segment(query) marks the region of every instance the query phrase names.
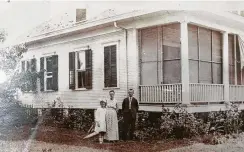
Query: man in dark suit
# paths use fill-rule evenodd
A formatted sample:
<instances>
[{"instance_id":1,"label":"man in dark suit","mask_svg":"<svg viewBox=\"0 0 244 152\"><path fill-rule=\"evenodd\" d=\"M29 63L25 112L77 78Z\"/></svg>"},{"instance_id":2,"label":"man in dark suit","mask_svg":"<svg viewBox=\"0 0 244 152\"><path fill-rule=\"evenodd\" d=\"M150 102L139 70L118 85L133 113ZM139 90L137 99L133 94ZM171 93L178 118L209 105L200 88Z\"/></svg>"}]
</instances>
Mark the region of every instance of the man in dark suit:
<instances>
[{"instance_id":1,"label":"man in dark suit","mask_svg":"<svg viewBox=\"0 0 244 152\"><path fill-rule=\"evenodd\" d=\"M133 138L135 127L137 113L139 108L137 99L133 97L134 91L133 89L129 89L128 93L128 97L123 100L122 107L123 118L124 122L123 129L123 140L127 140L128 138L128 133L129 131L129 135L130 139L134 139Z\"/></svg>"}]
</instances>

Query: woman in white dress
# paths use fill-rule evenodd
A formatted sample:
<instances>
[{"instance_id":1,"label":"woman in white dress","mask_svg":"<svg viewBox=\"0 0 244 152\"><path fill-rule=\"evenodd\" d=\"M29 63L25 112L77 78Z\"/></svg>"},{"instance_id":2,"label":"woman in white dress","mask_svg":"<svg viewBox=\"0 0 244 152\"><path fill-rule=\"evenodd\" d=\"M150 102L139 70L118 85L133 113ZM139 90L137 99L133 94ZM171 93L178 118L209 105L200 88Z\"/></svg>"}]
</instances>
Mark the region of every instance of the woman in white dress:
<instances>
[{"instance_id":1,"label":"woman in white dress","mask_svg":"<svg viewBox=\"0 0 244 152\"><path fill-rule=\"evenodd\" d=\"M117 114L118 108L117 102L114 98L114 94L115 94L114 90L110 90L112 91L109 91L110 99L107 100L107 104L106 117L106 123L107 131L106 129L105 139L111 141L115 141L119 140L118 122Z\"/></svg>"}]
</instances>

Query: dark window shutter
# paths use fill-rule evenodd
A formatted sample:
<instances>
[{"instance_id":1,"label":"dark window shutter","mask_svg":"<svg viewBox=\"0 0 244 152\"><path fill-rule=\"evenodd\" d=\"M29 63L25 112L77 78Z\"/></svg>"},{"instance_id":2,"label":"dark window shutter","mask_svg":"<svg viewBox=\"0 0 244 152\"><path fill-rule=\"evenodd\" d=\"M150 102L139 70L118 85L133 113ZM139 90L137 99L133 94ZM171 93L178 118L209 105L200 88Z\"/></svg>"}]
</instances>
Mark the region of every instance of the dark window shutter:
<instances>
[{"instance_id":1,"label":"dark window shutter","mask_svg":"<svg viewBox=\"0 0 244 152\"><path fill-rule=\"evenodd\" d=\"M21 64L21 78L26 79L24 78L25 68L25 61L22 61ZM25 83L22 83L20 87L20 88L22 92L26 91L26 87ZM24 82L24 81L23 80L23 82Z\"/></svg>"},{"instance_id":2,"label":"dark window shutter","mask_svg":"<svg viewBox=\"0 0 244 152\"><path fill-rule=\"evenodd\" d=\"M21 72L25 72L25 61L22 61L21 64Z\"/></svg>"},{"instance_id":3,"label":"dark window shutter","mask_svg":"<svg viewBox=\"0 0 244 152\"><path fill-rule=\"evenodd\" d=\"M53 55L52 58L52 77L53 75L52 79L53 83L52 84L52 90L57 91L58 91L58 55Z\"/></svg>"},{"instance_id":4,"label":"dark window shutter","mask_svg":"<svg viewBox=\"0 0 244 152\"><path fill-rule=\"evenodd\" d=\"M37 72L36 71L36 59L34 58L32 59L31 60L31 72L34 74ZM37 77L34 75L33 74L32 76L32 91L36 91L36 87Z\"/></svg>"},{"instance_id":5,"label":"dark window shutter","mask_svg":"<svg viewBox=\"0 0 244 152\"><path fill-rule=\"evenodd\" d=\"M40 80L40 91L44 91L44 57L41 57L40 60L40 76L39 74Z\"/></svg>"},{"instance_id":6,"label":"dark window shutter","mask_svg":"<svg viewBox=\"0 0 244 152\"><path fill-rule=\"evenodd\" d=\"M104 85L105 87L109 87L110 85L111 74L110 69L110 49L109 47L105 47L104 50Z\"/></svg>"},{"instance_id":7,"label":"dark window shutter","mask_svg":"<svg viewBox=\"0 0 244 152\"><path fill-rule=\"evenodd\" d=\"M116 45L111 45L113 46L108 46L104 48L104 81L105 87L117 87L117 60Z\"/></svg>"},{"instance_id":8,"label":"dark window shutter","mask_svg":"<svg viewBox=\"0 0 244 152\"><path fill-rule=\"evenodd\" d=\"M92 89L92 50L90 49L88 50L86 50L85 53L86 64L85 79L85 88L88 89Z\"/></svg>"},{"instance_id":9,"label":"dark window shutter","mask_svg":"<svg viewBox=\"0 0 244 152\"><path fill-rule=\"evenodd\" d=\"M69 89L75 89L75 52L70 52L69 55Z\"/></svg>"},{"instance_id":10,"label":"dark window shutter","mask_svg":"<svg viewBox=\"0 0 244 152\"><path fill-rule=\"evenodd\" d=\"M112 45L114 46L111 46L111 66L110 64L111 70L111 87L117 87L117 60L116 45Z\"/></svg>"}]
</instances>

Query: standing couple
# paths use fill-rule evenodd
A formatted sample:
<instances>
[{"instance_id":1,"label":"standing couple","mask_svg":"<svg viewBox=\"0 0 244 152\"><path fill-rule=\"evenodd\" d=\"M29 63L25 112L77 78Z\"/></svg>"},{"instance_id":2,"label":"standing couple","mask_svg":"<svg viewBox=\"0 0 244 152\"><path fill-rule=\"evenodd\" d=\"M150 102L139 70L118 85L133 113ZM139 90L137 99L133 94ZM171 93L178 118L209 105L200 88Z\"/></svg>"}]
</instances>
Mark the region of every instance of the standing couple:
<instances>
[{"instance_id":1,"label":"standing couple","mask_svg":"<svg viewBox=\"0 0 244 152\"><path fill-rule=\"evenodd\" d=\"M116 91L113 90L109 91L110 99L105 101L101 99L100 103L101 107L96 110L95 117L96 126L95 128L95 132L99 132L99 142L103 144L103 139L105 139L109 141L115 141L119 140L118 119L117 115L118 109L118 105L116 99L114 98L115 92ZM137 99L133 97L134 91L133 89L129 89L128 93L128 97L124 99L122 104L123 122L123 139L125 142L128 138L128 131L130 139L133 139L134 129L135 131L136 116L139 108Z\"/></svg>"}]
</instances>

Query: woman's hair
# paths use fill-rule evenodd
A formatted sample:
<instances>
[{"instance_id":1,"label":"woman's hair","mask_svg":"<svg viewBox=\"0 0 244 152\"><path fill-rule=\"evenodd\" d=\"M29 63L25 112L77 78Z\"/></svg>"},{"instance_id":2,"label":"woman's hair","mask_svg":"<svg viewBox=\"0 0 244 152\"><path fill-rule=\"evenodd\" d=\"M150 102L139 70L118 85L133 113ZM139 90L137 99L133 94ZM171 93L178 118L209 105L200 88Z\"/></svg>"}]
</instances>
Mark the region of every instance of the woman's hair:
<instances>
[{"instance_id":1,"label":"woman's hair","mask_svg":"<svg viewBox=\"0 0 244 152\"><path fill-rule=\"evenodd\" d=\"M103 100L100 100L100 105L103 101L104 102L106 106L107 102Z\"/></svg>"},{"instance_id":2,"label":"woman's hair","mask_svg":"<svg viewBox=\"0 0 244 152\"><path fill-rule=\"evenodd\" d=\"M115 91L114 90L110 90L109 93L111 92L115 93Z\"/></svg>"}]
</instances>

